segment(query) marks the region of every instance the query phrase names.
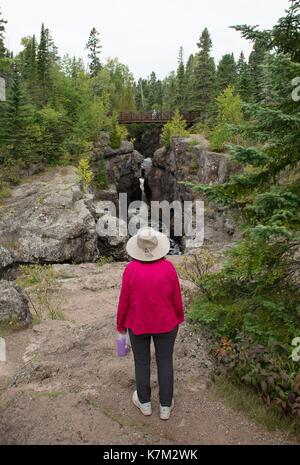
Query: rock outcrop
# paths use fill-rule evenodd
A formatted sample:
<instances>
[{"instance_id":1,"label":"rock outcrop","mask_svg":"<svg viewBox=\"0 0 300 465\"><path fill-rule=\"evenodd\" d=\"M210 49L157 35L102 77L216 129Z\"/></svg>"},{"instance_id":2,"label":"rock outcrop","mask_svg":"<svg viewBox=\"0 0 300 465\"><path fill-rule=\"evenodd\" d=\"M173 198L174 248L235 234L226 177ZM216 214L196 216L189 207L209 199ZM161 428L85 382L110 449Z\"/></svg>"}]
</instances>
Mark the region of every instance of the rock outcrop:
<instances>
[{"instance_id":1,"label":"rock outcrop","mask_svg":"<svg viewBox=\"0 0 300 465\"><path fill-rule=\"evenodd\" d=\"M214 183L223 183L227 181L232 174L239 172L241 168L239 164L231 160L227 153L216 153L208 150L208 143L204 137L198 135L194 135L185 138L179 137L172 138L170 151L163 147L156 150L152 159L152 169L147 177L148 184L152 192L152 199L156 200L163 199L170 200L179 199L182 189L178 182L190 180L199 183L209 184Z\"/></svg>"},{"instance_id":2,"label":"rock outcrop","mask_svg":"<svg viewBox=\"0 0 300 465\"><path fill-rule=\"evenodd\" d=\"M24 183L17 186L1 208L0 225L0 259L2 267L10 265L14 262L19 263L57 263L69 261L79 262L86 261L93 261L97 256L97 237L94 218L87 206L91 196L82 192L78 184L73 166L46 170L42 175L29 179Z\"/></svg>"},{"instance_id":3,"label":"rock outcrop","mask_svg":"<svg viewBox=\"0 0 300 465\"><path fill-rule=\"evenodd\" d=\"M21 322L24 326L31 324L31 313L30 313L28 300L21 288L16 284L10 281L2 280L0 282L0 322L4 322L17 321Z\"/></svg>"},{"instance_id":4,"label":"rock outcrop","mask_svg":"<svg viewBox=\"0 0 300 465\"><path fill-rule=\"evenodd\" d=\"M208 150L208 143L204 137L197 135L193 135L185 138L176 137L171 140L171 146L169 151L165 147L157 149L152 159L152 167L147 176L146 185L151 196L151 200L166 200L170 202L174 200L181 200L179 201L202 199L201 195L193 191L181 183L183 181L191 181L197 184L201 183L205 184L222 183L227 181L231 175L241 171L241 166L237 163L230 160L228 154L212 152ZM223 243L228 241L235 233L234 221L230 212L225 209L213 207L205 200L205 229L204 236L205 242L214 242ZM185 240L182 241L184 247Z\"/></svg>"},{"instance_id":5,"label":"rock outcrop","mask_svg":"<svg viewBox=\"0 0 300 465\"><path fill-rule=\"evenodd\" d=\"M92 153L92 169L96 177L98 171L101 159L104 159L105 168L107 177L110 187L108 190L125 193L127 193L129 202L140 199L139 178L141 174L141 163L143 162L144 158L139 152L135 150L132 143L128 141L122 141L120 148L116 149L113 149L106 145L107 141L107 137L104 133L100 141L95 144L94 145ZM101 190L96 190L95 195L97 199L110 200L110 197L106 190L99 189Z\"/></svg>"}]
</instances>

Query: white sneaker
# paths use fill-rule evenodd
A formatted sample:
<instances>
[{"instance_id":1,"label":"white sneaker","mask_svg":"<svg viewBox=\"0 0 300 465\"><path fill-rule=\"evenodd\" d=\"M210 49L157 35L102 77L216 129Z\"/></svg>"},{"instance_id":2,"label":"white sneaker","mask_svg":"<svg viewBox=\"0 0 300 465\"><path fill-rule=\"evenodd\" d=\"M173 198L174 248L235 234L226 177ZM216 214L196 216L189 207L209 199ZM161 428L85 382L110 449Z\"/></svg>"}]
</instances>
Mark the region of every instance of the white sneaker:
<instances>
[{"instance_id":1,"label":"white sneaker","mask_svg":"<svg viewBox=\"0 0 300 465\"><path fill-rule=\"evenodd\" d=\"M140 409L140 411L144 414L142 415L148 416L152 414L152 411L151 402L145 403L141 403L138 398L137 391L134 391L132 398L132 400L135 406Z\"/></svg>"},{"instance_id":2,"label":"white sneaker","mask_svg":"<svg viewBox=\"0 0 300 465\"><path fill-rule=\"evenodd\" d=\"M172 400L172 403L170 407L166 406L161 406L160 404L160 419L163 420L168 420L170 417L171 412L174 407L174 397Z\"/></svg>"}]
</instances>

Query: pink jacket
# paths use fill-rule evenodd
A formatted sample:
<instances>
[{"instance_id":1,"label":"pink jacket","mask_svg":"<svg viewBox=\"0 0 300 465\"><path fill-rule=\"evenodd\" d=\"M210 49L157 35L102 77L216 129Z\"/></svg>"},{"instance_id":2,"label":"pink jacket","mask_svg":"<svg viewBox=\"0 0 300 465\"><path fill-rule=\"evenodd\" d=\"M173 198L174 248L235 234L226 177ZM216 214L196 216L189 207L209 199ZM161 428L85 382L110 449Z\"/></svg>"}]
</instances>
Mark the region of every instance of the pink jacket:
<instances>
[{"instance_id":1,"label":"pink jacket","mask_svg":"<svg viewBox=\"0 0 300 465\"><path fill-rule=\"evenodd\" d=\"M153 262L145 263L135 260L131 261L126 267L123 274L121 291L120 293L116 324L118 332L122 332L127 328L131 328L134 334L169 332L179 324L184 321L184 310L179 282L176 270L172 263L166 259L163 258Z\"/></svg>"}]
</instances>

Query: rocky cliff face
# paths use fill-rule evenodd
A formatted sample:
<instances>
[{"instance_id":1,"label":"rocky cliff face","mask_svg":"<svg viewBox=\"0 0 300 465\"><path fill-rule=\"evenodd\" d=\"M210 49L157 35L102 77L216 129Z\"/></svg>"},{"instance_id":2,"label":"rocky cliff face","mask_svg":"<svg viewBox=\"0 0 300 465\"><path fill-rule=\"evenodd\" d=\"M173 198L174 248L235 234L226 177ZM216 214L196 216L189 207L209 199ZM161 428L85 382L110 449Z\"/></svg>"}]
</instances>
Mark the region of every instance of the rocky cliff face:
<instances>
[{"instance_id":1,"label":"rocky cliff face","mask_svg":"<svg viewBox=\"0 0 300 465\"><path fill-rule=\"evenodd\" d=\"M197 184L202 184L222 183L227 181L231 175L241 171L241 166L230 160L227 154L216 153L208 150L208 144L205 138L199 135L195 135L185 138L172 138L170 150L163 148L156 150L152 159L152 167L147 176L147 185L149 189L151 200L167 200L171 202L174 200L189 200L202 199L201 195L180 183L183 181L191 181ZM217 208L210 205L205 200L205 241L223 243L231 239L235 232L234 220L232 217L232 213L223 208Z\"/></svg>"},{"instance_id":2,"label":"rocky cliff face","mask_svg":"<svg viewBox=\"0 0 300 465\"><path fill-rule=\"evenodd\" d=\"M207 141L201 136L194 135L186 138L172 138L170 150L167 151L165 147L157 149L152 159L152 169L148 175L148 183L152 193L152 199L158 200L163 199L170 200L179 199L182 192L182 187L178 183L181 181L191 181L204 184L219 183L225 182L229 179L230 175L240 171L240 166L236 163L230 160L227 154L213 152L209 151Z\"/></svg>"},{"instance_id":3,"label":"rocky cliff face","mask_svg":"<svg viewBox=\"0 0 300 465\"><path fill-rule=\"evenodd\" d=\"M139 200L140 198L139 178L141 175L141 164L144 158L139 152L135 150L133 144L128 141L123 141L119 149L113 149L108 146L109 140L108 135L104 133L101 139L96 143L94 145L92 152L92 168L95 176L99 168L101 159L103 157L108 180L110 184L110 190L117 192L127 192L129 202L135 200ZM114 202L115 197L111 197L107 192L100 189L95 192L96 198L106 200L113 200Z\"/></svg>"}]
</instances>

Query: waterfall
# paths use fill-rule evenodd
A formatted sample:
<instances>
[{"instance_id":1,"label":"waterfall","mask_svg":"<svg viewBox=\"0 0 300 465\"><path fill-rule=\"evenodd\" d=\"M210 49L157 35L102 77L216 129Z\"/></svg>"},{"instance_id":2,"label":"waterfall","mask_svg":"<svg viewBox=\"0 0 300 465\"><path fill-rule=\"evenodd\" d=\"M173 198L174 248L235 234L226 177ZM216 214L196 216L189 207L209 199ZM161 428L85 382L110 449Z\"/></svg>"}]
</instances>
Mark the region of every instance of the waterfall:
<instances>
[{"instance_id":1,"label":"waterfall","mask_svg":"<svg viewBox=\"0 0 300 465\"><path fill-rule=\"evenodd\" d=\"M139 178L141 192L142 192L141 200L145 202L146 202L146 196L144 188L145 179L142 177Z\"/></svg>"}]
</instances>

